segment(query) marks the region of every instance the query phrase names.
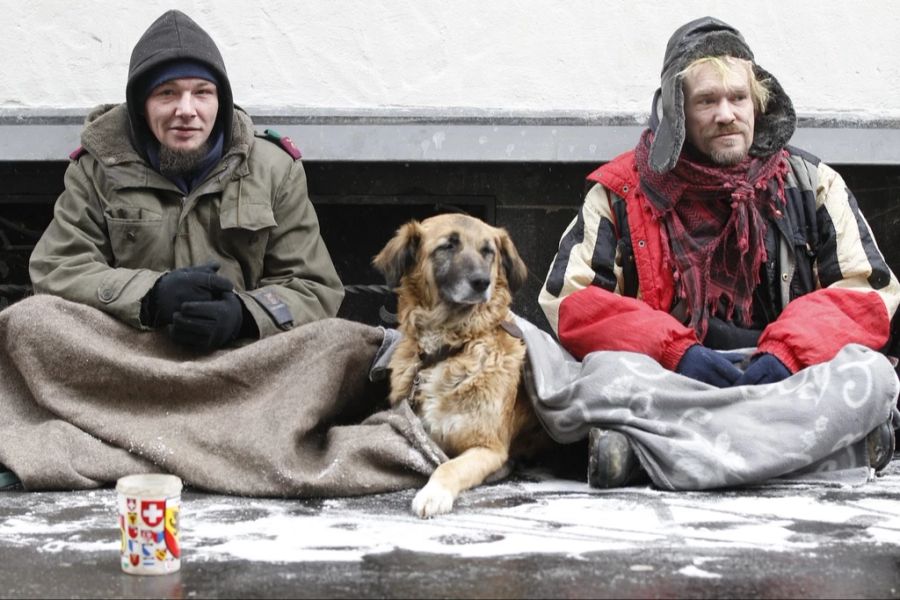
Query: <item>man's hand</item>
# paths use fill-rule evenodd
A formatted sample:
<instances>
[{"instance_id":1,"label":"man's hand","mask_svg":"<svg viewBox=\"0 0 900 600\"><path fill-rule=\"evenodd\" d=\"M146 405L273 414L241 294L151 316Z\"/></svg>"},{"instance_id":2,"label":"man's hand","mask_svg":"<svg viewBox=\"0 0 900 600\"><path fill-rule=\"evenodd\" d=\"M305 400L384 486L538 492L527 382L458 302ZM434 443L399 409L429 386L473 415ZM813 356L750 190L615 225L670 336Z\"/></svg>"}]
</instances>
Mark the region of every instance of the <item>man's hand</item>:
<instances>
[{"instance_id":1,"label":"man's hand","mask_svg":"<svg viewBox=\"0 0 900 600\"><path fill-rule=\"evenodd\" d=\"M682 357L675 372L691 378L720 388L729 387L735 383L742 375L741 371L729 360L730 354L723 354L707 348L700 344L695 344L688 349ZM739 357L736 353L734 356Z\"/></svg>"},{"instance_id":2,"label":"man's hand","mask_svg":"<svg viewBox=\"0 0 900 600\"><path fill-rule=\"evenodd\" d=\"M236 295L230 291L224 293L219 300L195 302L185 302L179 311L174 314L170 335L175 342L198 350L214 350L222 347L237 338L240 333L243 321L243 305Z\"/></svg>"},{"instance_id":3,"label":"man's hand","mask_svg":"<svg viewBox=\"0 0 900 600\"><path fill-rule=\"evenodd\" d=\"M735 386L742 385L758 385L779 382L789 377L792 373L779 359L772 354L768 353L761 353L752 359L749 366L734 384Z\"/></svg>"},{"instance_id":4,"label":"man's hand","mask_svg":"<svg viewBox=\"0 0 900 600\"><path fill-rule=\"evenodd\" d=\"M217 274L219 263L209 262L203 265L180 268L165 274L158 280L142 301L142 322L155 328L161 327L172 323L174 314L179 311L184 303L210 301L220 299L224 293L233 291L233 284L227 279Z\"/></svg>"}]
</instances>

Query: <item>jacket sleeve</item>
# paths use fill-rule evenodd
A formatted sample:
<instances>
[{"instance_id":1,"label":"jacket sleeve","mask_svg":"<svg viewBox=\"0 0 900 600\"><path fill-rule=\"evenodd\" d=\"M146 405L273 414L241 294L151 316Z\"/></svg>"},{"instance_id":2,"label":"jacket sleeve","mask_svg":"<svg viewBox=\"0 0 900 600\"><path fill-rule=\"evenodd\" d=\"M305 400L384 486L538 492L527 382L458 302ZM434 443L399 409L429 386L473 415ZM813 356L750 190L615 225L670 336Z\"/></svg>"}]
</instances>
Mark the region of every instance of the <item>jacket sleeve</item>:
<instances>
[{"instance_id":1,"label":"jacket sleeve","mask_svg":"<svg viewBox=\"0 0 900 600\"><path fill-rule=\"evenodd\" d=\"M255 320L261 338L276 333L289 326L297 326L336 315L344 294L342 285L320 233L317 215L308 195L305 173L300 161L294 161L285 178L276 191L272 204L276 225L269 238L264 258L263 273L256 287L240 294L245 305ZM291 325L285 324L279 314L280 302L289 310ZM275 297L275 307L269 300Z\"/></svg>"},{"instance_id":2,"label":"jacket sleeve","mask_svg":"<svg viewBox=\"0 0 900 600\"><path fill-rule=\"evenodd\" d=\"M64 178L65 188L55 204L53 219L36 245L29 262L29 274L35 292L55 295L99 309L136 328L147 329L140 322L140 301L162 274L151 270L115 267L103 210L96 188L88 174L94 159L89 155L69 164Z\"/></svg>"},{"instance_id":3,"label":"jacket sleeve","mask_svg":"<svg viewBox=\"0 0 900 600\"><path fill-rule=\"evenodd\" d=\"M591 188L579 213L564 233L539 298L539 303L563 346L579 359L595 350L613 350L638 352L650 356L667 368L674 369L686 349L698 341L693 330L683 325L666 312L655 309L639 299L622 296L623 284L618 245L618 235L608 192L602 185L596 184Z\"/></svg>"},{"instance_id":4,"label":"jacket sleeve","mask_svg":"<svg viewBox=\"0 0 900 600\"><path fill-rule=\"evenodd\" d=\"M764 330L758 345L760 351L772 353L793 371L830 360L847 344L857 343L879 351L888 341L891 319L900 303L900 285L878 249L869 226L860 211L855 199L840 176L823 162L818 165L817 208L816 218L819 241L815 261L819 289L793 300L775 321Z\"/></svg>"}]
</instances>

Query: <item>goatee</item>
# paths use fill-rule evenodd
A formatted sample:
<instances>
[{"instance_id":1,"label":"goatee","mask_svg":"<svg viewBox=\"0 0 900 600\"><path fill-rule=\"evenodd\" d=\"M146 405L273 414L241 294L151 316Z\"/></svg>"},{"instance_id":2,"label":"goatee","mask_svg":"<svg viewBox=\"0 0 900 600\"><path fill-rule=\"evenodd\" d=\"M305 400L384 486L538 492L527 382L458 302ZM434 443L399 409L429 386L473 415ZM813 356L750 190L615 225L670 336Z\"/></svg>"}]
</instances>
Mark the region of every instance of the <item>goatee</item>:
<instances>
[{"instance_id":1,"label":"goatee","mask_svg":"<svg viewBox=\"0 0 900 600\"><path fill-rule=\"evenodd\" d=\"M211 149L208 140L194 150L177 150L171 149L164 145L160 146L159 156L160 164L160 173L167 177L183 177L194 173L200 166Z\"/></svg>"}]
</instances>

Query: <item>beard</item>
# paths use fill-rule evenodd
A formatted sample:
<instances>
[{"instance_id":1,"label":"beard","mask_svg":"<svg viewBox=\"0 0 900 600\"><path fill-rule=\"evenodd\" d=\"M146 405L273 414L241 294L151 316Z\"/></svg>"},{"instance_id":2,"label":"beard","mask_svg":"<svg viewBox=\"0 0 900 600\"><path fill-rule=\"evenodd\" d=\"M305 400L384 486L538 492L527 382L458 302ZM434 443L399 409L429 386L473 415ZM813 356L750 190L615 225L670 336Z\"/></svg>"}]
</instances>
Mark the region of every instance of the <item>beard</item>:
<instances>
[{"instance_id":1,"label":"beard","mask_svg":"<svg viewBox=\"0 0 900 600\"><path fill-rule=\"evenodd\" d=\"M712 162L719 166L733 166L738 164L748 157L750 147L749 140L744 136L748 134L743 128L735 126L721 129L716 131L715 134L730 133L735 133L740 135L740 141L729 138L726 145L711 143L709 150L709 156Z\"/></svg>"},{"instance_id":2,"label":"beard","mask_svg":"<svg viewBox=\"0 0 900 600\"><path fill-rule=\"evenodd\" d=\"M159 155L160 165L160 173L167 177L184 177L194 173L200 166L210 151L210 145L208 140L194 150L173 150L164 145L160 145Z\"/></svg>"},{"instance_id":3,"label":"beard","mask_svg":"<svg viewBox=\"0 0 900 600\"><path fill-rule=\"evenodd\" d=\"M712 151L710 157L713 163L720 166L733 166L739 164L748 156L748 152L746 148L741 147L739 148L731 148Z\"/></svg>"}]
</instances>

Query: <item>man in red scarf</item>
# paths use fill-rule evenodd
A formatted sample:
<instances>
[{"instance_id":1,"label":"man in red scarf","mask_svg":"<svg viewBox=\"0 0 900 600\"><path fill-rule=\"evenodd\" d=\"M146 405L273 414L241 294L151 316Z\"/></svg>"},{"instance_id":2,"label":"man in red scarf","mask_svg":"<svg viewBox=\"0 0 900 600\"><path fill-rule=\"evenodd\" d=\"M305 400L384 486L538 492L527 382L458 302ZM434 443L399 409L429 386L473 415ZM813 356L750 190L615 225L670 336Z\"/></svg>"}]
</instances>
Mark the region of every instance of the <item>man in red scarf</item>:
<instances>
[{"instance_id":1,"label":"man in red scarf","mask_svg":"<svg viewBox=\"0 0 900 600\"><path fill-rule=\"evenodd\" d=\"M589 175L590 188L580 213L564 233L539 300L562 345L578 358L597 350L631 351L649 355L667 369L720 388L776 383L809 366L829 361L847 344L860 344L879 351L888 345L891 320L900 302L900 285L880 253L853 196L838 174L812 155L787 145L797 121L792 103L776 79L754 62L753 54L738 30L710 16L685 24L668 41L659 89L654 96L649 127L634 148ZM639 466L628 437L614 430L595 429L590 434L589 483L608 488L629 482ZM868 434L870 466L880 471L891 459L895 444L890 414L885 424ZM750 347L752 352L725 352Z\"/></svg>"}]
</instances>

